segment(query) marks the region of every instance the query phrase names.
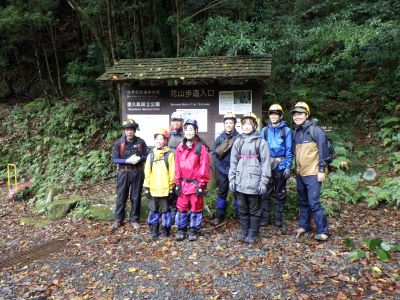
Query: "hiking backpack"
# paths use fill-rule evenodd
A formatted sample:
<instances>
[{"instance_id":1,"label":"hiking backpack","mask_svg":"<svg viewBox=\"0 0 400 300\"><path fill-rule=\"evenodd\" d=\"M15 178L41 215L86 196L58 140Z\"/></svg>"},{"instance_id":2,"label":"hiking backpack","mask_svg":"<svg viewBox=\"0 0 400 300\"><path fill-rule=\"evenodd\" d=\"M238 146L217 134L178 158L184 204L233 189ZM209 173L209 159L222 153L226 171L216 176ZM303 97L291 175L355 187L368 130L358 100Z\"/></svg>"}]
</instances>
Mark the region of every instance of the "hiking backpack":
<instances>
[{"instance_id":1,"label":"hiking backpack","mask_svg":"<svg viewBox=\"0 0 400 300\"><path fill-rule=\"evenodd\" d=\"M259 161L261 162L260 152L261 136L260 139L257 140L255 144L255 151ZM240 157L242 149L244 142L244 141L241 135L238 136L239 142L239 146L238 153Z\"/></svg>"},{"instance_id":2,"label":"hiking backpack","mask_svg":"<svg viewBox=\"0 0 400 300\"><path fill-rule=\"evenodd\" d=\"M327 164L330 164L335 159L336 153L333 144L332 140L326 132L327 132L327 127L324 127L319 126L324 133L326 138L326 142L328 150L328 154L329 154L326 160L325 160ZM315 126L317 126L316 121L312 121L312 123L307 130L307 131L310 135L312 140L315 142L316 142L314 131ZM293 138L293 145L295 144L294 141L295 136L298 129L297 127L294 131Z\"/></svg>"},{"instance_id":3,"label":"hiking backpack","mask_svg":"<svg viewBox=\"0 0 400 300\"><path fill-rule=\"evenodd\" d=\"M326 132L326 127L321 127L320 127L325 134L327 147L328 147L328 151L329 155L327 159L326 158L326 163L329 164L334 160L336 153L333 144L332 140ZM312 140L315 142L316 142L313 131L314 131L315 124L312 124L308 129ZM325 130L323 129L325 128Z\"/></svg>"},{"instance_id":4,"label":"hiking backpack","mask_svg":"<svg viewBox=\"0 0 400 300\"><path fill-rule=\"evenodd\" d=\"M286 141L286 137L287 133L285 128L288 126L283 126L285 127L281 127L281 137L284 142ZM265 130L262 131L262 135L261 136L264 140L268 141L268 125L267 127L266 125Z\"/></svg>"},{"instance_id":5,"label":"hiking backpack","mask_svg":"<svg viewBox=\"0 0 400 300\"><path fill-rule=\"evenodd\" d=\"M152 150L149 155L150 157L150 172L152 171L152 167L154 162L157 161L164 160L167 170L169 169L169 164L168 160L170 152L166 152L163 157L163 159L159 159L155 160L154 157L154 151Z\"/></svg>"}]
</instances>

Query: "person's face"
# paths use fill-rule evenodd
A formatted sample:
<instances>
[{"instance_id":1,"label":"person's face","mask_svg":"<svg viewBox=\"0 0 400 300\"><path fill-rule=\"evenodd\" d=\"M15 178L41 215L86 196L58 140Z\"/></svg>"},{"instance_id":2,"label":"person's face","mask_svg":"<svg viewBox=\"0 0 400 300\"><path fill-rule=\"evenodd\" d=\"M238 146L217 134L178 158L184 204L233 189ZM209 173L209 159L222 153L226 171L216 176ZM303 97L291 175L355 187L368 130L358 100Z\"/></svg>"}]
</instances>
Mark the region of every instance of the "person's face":
<instances>
[{"instance_id":1,"label":"person's face","mask_svg":"<svg viewBox=\"0 0 400 300\"><path fill-rule=\"evenodd\" d=\"M275 125L275 124L279 123L280 119L280 116L278 114L274 113L270 113L269 115L269 119L271 122L271 123Z\"/></svg>"},{"instance_id":2,"label":"person's face","mask_svg":"<svg viewBox=\"0 0 400 300\"><path fill-rule=\"evenodd\" d=\"M186 139L189 140L195 139L194 138L196 134L196 131L194 126L189 124L188 124L184 130L184 134Z\"/></svg>"},{"instance_id":3,"label":"person's face","mask_svg":"<svg viewBox=\"0 0 400 300\"><path fill-rule=\"evenodd\" d=\"M235 122L231 119L226 119L224 123L224 127L226 132L229 133L233 132L233 131L235 127Z\"/></svg>"},{"instance_id":4,"label":"person's face","mask_svg":"<svg viewBox=\"0 0 400 300\"><path fill-rule=\"evenodd\" d=\"M307 115L306 113L296 112L293 115L293 120L296 125L301 125L305 123L307 119Z\"/></svg>"},{"instance_id":5,"label":"person's face","mask_svg":"<svg viewBox=\"0 0 400 300\"><path fill-rule=\"evenodd\" d=\"M160 149L164 147L165 145L165 140L163 136L164 135L159 134L155 136L154 141L154 146L158 149Z\"/></svg>"},{"instance_id":6,"label":"person's face","mask_svg":"<svg viewBox=\"0 0 400 300\"><path fill-rule=\"evenodd\" d=\"M242 129L243 133L248 134L252 133L254 130L252 121L249 119L245 119L243 123L242 124Z\"/></svg>"},{"instance_id":7,"label":"person's face","mask_svg":"<svg viewBox=\"0 0 400 300\"><path fill-rule=\"evenodd\" d=\"M182 124L183 124L181 120L173 120L172 119L171 124L172 129L176 131L182 128Z\"/></svg>"},{"instance_id":8,"label":"person's face","mask_svg":"<svg viewBox=\"0 0 400 300\"><path fill-rule=\"evenodd\" d=\"M132 140L135 136L135 130L132 128L127 128L125 129L124 130L125 136L126 136L128 140Z\"/></svg>"}]
</instances>

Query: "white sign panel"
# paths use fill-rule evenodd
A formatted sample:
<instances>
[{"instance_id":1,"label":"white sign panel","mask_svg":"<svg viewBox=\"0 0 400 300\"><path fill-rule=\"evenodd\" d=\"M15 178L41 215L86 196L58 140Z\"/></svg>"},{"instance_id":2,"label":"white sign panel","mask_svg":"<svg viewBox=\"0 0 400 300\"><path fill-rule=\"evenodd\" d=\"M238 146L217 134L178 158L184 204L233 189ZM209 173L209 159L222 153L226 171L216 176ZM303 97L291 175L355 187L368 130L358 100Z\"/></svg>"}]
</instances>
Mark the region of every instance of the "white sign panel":
<instances>
[{"instance_id":1,"label":"white sign panel","mask_svg":"<svg viewBox=\"0 0 400 300\"><path fill-rule=\"evenodd\" d=\"M242 114L247 113L252 111L252 90L240 90L238 91L223 91L219 92L219 114L224 114L228 112L232 112L236 114Z\"/></svg>"},{"instance_id":2,"label":"white sign panel","mask_svg":"<svg viewBox=\"0 0 400 300\"><path fill-rule=\"evenodd\" d=\"M207 113L207 109L177 109L176 111L182 114L184 119L194 119L198 122L199 126L199 132L207 132L207 118L208 120Z\"/></svg>"},{"instance_id":3,"label":"white sign panel","mask_svg":"<svg viewBox=\"0 0 400 300\"><path fill-rule=\"evenodd\" d=\"M215 123L215 139L217 139L217 138L224 130L224 123Z\"/></svg>"},{"instance_id":4,"label":"white sign panel","mask_svg":"<svg viewBox=\"0 0 400 300\"><path fill-rule=\"evenodd\" d=\"M139 131L135 134L146 141L147 146L152 147L154 146L154 133L157 129L161 128L169 130L169 115L132 115L128 114L127 117L135 120L139 125Z\"/></svg>"}]
</instances>

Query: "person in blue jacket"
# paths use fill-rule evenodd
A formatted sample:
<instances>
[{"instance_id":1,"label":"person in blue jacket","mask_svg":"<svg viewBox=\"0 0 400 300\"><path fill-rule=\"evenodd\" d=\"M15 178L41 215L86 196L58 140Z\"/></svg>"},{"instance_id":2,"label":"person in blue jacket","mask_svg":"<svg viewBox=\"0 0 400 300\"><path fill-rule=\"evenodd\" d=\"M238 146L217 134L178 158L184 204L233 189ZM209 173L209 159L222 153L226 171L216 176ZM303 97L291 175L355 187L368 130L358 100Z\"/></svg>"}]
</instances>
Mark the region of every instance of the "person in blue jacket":
<instances>
[{"instance_id":1,"label":"person in blue jacket","mask_svg":"<svg viewBox=\"0 0 400 300\"><path fill-rule=\"evenodd\" d=\"M213 158L216 170L216 176L218 188L218 196L216 200L216 212L215 219L211 222L215 225L217 225L225 219L227 204L227 197L229 189L229 182L228 175L230 166L231 148L238 133L235 128L237 121L235 114L228 112L224 116L223 120L224 124L224 130L217 138L212 148ZM235 209L237 209L237 200L235 196L234 205Z\"/></svg>"},{"instance_id":2,"label":"person in blue jacket","mask_svg":"<svg viewBox=\"0 0 400 300\"><path fill-rule=\"evenodd\" d=\"M261 137L267 141L272 161L271 165L272 175L271 179L267 185L267 192L264 194L262 203L263 209L261 224L264 227L272 223L271 215L272 201L272 197L276 198L274 225L281 230L283 229L283 221L282 216L287 196L286 183L291 174L293 154L292 144L293 142L293 131L288 127L286 122L282 120L283 112L282 106L278 104L274 104L270 106L268 113L269 119L268 125L263 128L261 132Z\"/></svg>"}]
</instances>

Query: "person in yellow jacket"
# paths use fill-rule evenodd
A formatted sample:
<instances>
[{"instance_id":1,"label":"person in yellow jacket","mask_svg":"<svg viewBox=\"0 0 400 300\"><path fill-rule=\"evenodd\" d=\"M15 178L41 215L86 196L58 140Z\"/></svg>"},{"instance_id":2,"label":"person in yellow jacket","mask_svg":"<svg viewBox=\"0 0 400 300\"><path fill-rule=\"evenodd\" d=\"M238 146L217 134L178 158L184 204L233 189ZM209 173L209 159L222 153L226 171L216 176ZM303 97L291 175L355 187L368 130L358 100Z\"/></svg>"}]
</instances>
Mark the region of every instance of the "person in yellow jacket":
<instances>
[{"instance_id":1,"label":"person in yellow jacket","mask_svg":"<svg viewBox=\"0 0 400 300\"><path fill-rule=\"evenodd\" d=\"M169 236L172 223L172 217L169 202L169 197L171 197L174 186L175 160L173 153L167 145L169 136L169 132L164 129L158 129L154 135L154 147L149 154L146 160L144 173L145 172L144 188L146 196L148 200L149 209L148 224L150 228L151 237L153 241L157 240L159 236L159 221L161 217L162 230L161 233L162 237L167 237Z\"/></svg>"}]
</instances>

